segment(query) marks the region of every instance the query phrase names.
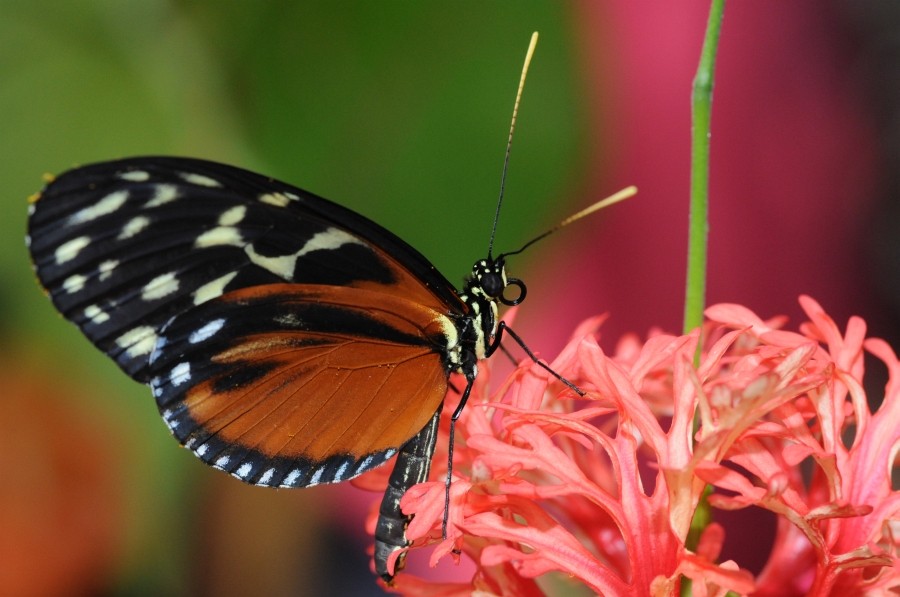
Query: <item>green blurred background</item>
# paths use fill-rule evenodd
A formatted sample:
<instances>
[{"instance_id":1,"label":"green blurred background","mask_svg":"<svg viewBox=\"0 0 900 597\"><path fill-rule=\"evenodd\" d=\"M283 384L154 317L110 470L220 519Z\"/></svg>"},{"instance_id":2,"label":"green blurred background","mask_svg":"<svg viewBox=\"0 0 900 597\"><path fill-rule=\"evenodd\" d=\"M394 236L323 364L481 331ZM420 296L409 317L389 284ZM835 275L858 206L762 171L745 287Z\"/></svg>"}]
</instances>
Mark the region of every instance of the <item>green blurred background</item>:
<instances>
[{"instance_id":1,"label":"green blurred background","mask_svg":"<svg viewBox=\"0 0 900 597\"><path fill-rule=\"evenodd\" d=\"M24 242L27 197L41 188L43 175L90 162L143 154L187 155L223 161L268 174L337 201L370 216L420 249L453 281L460 282L475 259L485 254L516 85L531 31L542 32L520 116L497 246L507 250L566 214L567 190L578 184L584 115L567 5L545 2L339 3L90 0L81 2L0 1L0 237L2 406L0 462L7 472L1 486L0 593L143 595L285 593L304 586L306 594L379 594L368 569L362 523L369 494L337 509L322 505L354 499L346 490L268 491L244 486L200 464L169 438L147 389L130 381L56 314L35 283Z\"/></svg>"}]
</instances>

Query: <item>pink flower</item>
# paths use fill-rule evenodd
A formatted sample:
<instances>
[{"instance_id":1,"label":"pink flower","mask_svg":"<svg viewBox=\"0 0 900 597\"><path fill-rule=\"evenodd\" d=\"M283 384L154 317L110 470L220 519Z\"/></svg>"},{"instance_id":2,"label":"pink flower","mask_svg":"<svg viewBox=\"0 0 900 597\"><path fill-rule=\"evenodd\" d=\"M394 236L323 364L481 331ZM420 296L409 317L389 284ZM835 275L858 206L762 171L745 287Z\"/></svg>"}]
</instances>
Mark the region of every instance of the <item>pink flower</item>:
<instances>
[{"instance_id":1,"label":"pink flower","mask_svg":"<svg viewBox=\"0 0 900 597\"><path fill-rule=\"evenodd\" d=\"M900 361L883 341L865 338L865 324L852 318L844 335L813 299L801 297L801 305L810 319L797 333L779 330L780 320L764 321L742 306L728 304L709 307L699 368L693 365L699 333L682 336L655 334L642 344L633 336L621 340L614 356L605 355L594 338L601 319L586 321L551 367L589 392L583 400L532 363L525 362L489 396L486 365L457 427L447 540L440 540L444 505L443 454L436 455L430 482L413 487L402 500L403 511L414 515L407 532L414 549L434 544L431 562L463 553L476 564L474 575L463 583L433 583L402 572L392 590L425 595L537 595L575 581L602 595L675 595L686 578L693 580L693 594L818 595L881 594L900 587L894 528L900 497L890 484L900 437ZM737 561L717 561L728 529L714 522L705 528L695 552L685 546L692 517L707 485L712 509L764 508L778 516L777 534L765 568L755 577ZM864 350L886 363L889 378L881 405L873 414L863 388Z\"/></svg>"}]
</instances>

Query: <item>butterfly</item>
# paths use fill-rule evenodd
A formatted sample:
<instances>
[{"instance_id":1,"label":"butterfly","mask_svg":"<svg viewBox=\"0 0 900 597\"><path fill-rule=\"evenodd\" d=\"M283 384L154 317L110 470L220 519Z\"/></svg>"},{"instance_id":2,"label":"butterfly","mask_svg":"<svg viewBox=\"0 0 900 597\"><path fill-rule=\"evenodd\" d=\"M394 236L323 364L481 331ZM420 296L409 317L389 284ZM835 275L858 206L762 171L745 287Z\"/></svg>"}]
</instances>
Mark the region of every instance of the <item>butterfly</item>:
<instances>
[{"instance_id":1,"label":"butterfly","mask_svg":"<svg viewBox=\"0 0 900 597\"><path fill-rule=\"evenodd\" d=\"M30 205L27 237L36 274L56 308L132 379L150 386L165 424L177 440L205 463L250 484L274 487L301 487L345 481L378 466L399 453L378 524L376 555L377 572L387 578L387 556L406 545L399 500L407 488L426 479L434 448L439 415L452 371L464 376L463 403L477 374L477 362L498 349L504 329L497 314L499 304L516 305L526 296L525 284L506 275L504 255L478 260L460 292L424 256L398 237L361 215L299 188L235 167L193 158L140 157L94 164L71 170L51 180Z\"/></svg>"},{"instance_id":2,"label":"butterfly","mask_svg":"<svg viewBox=\"0 0 900 597\"><path fill-rule=\"evenodd\" d=\"M375 571L388 582L403 563L407 519L399 505L406 490L428 478L441 412L452 372L463 376L460 402L451 419L448 469L452 470L453 429L478 375L478 362L493 355L506 335L520 345L531 359L578 394L582 392L540 360L499 317L500 305L518 305L527 296L525 283L506 274L505 260L560 228L637 192L632 186L568 218L516 250L493 257L493 230L487 258L478 260L460 291L415 248L364 216L302 189L240 168L200 159L169 157L139 157L82 166L53 178L29 205L27 242L37 277L57 309L133 380L149 385L170 434L205 463L252 485L289 488L347 481L396 457L375 528ZM533 34L519 86L501 181L501 201L513 130L528 64L538 36ZM448 470L444 520L446 530L450 474Z\"/></svg>"},{"instance_id":3,"label":"butterfly","mask_svg":"<svg viewBox=\"0 0 900 597\"><path fill-rule=\"evenodd\" d=\"M390 556L407 546L400 499L409 487L426 479L435 445L439 418L451 372L466 379L456 419L478 373L478 361L491 356L508 333L534 361L552 373L498 317L499 305L517 305L527 296L525 283L506 274L505 259L560 227L634 193L631 187L569 218L516 251L478 260L460 292L421 253L387 230L359 214L309 192L253 172L210 161L170 157L139 157L83 166L54 177L29 205L27 241L37 276L56 308L132 379L150 386L165 424L176 439L207 464L253 485L291 488L346 481L397 456L377 521L375 560L378 575L391 579Z\"/></svg>"}]
</instances>

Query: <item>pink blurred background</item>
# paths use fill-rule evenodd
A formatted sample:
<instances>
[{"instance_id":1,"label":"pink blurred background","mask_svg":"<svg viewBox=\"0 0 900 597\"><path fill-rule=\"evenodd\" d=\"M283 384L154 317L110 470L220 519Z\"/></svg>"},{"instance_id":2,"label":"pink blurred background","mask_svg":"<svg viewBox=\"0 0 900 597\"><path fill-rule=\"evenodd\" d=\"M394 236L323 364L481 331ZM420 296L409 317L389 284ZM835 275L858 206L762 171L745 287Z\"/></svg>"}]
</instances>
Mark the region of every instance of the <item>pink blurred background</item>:
<instances>
[{"instance_id":1,"label":"pink blurred background","mask_svg":"<svg viewBox=\"0 0 900 597\"><path fill-rule=\"evenodd\" d=\"M716 72L712 120L707 304L738 301L766 317L787 313L795 323L801 318L796 299L802 293L813 295L842 325L850 315L863 315L875 334L897 338L896 286L899 266L878 243L892 243L895 257L898 236L897 197L888 195L897 174L887 174L885 148L896 149L897 136L888 137L873 105L882 86L896 87L875 61L879 38L862 39L877 22L874 6L852 8L848 3L803 2L727 3ZM602 330L612 340L627 331L644 334L651 325L677 332L681 328L686 260L691 83L698 63L708 8L703 2L656 4L616 2L581 4L582 17L576 20L594 105L604 107L592 122L595 144L583 199L600 197L628 184L639 186L639 197L608 211L602 230L573 232L553 260L537 266L539 279L554 280L527 308L533 313L553 312L560 339L585 314L601 311L612 314Z\"/></svg>"}]
</instances>

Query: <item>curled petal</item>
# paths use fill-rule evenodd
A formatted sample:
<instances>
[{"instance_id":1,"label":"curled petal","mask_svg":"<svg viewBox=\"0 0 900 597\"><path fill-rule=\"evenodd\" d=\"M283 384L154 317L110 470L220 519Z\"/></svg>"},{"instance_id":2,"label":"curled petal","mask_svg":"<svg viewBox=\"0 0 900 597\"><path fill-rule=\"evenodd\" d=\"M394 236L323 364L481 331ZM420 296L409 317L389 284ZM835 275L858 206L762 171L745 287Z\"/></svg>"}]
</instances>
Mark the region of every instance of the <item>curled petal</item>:
<instances>
[{"instance_id":1,"label":"curled petal","mask_svg":"<svg viewBox=\"0 0 900 597\"><path fill-rule=\"evenodd\" d=\"M711 563L707 560L688 553L682 559L678 572L693 581L694 595L724 595L729 591L744 595L754 592L755 584L752 574L745 570L741 570L736 563L730 561L717 565Z\"/></svg>"},{"instance_id":2,"label":"curled petal","mask_svg":"<svg viewBox=\"0 0 900 597\"><path fill-rule=\"evenodd\" d=\"M495 545L485 548L482 557L482 565L495 565L501 562L510 562L527 578L553 570L559 570L578 577L593 590L603 594L624 594L626 585L601 562L588 552L574 536L528 500L515 500L515 510L528 524L519 524L491 513L483 513L472 517L467 523L467 529L472 535L494 537L519 546L517 548Z\"/></svg>"}]
</instances>

